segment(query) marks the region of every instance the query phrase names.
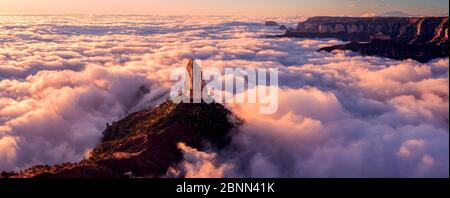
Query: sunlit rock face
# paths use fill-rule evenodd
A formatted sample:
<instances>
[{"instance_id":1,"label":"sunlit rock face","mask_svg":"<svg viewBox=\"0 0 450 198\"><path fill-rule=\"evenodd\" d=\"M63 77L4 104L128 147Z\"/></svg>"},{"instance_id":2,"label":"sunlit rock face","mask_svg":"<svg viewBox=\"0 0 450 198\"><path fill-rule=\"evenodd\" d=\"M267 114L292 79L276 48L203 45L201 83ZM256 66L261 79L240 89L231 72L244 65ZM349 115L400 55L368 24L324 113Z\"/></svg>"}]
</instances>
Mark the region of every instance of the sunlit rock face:
<instances>
[{"instance_id":1,"label":"sunlit rock face","mask_svg":"<svg viewBox=\"0 0 450 198\"><path fill-rule=\"evenodd\" d=\"M365 55L386 57L391 59L404 60L411 59L425 63L433 59L441 57L448 57L449 53L446 46L439 46L439 47L431 45L413 45L407 44L393 43L390 39L386 40L376 39L378 40L373 40L369 43L352 42L348 44L325 47L318 50L330 52L336 50L350 50Z\"/></svg>"}]
</instances>

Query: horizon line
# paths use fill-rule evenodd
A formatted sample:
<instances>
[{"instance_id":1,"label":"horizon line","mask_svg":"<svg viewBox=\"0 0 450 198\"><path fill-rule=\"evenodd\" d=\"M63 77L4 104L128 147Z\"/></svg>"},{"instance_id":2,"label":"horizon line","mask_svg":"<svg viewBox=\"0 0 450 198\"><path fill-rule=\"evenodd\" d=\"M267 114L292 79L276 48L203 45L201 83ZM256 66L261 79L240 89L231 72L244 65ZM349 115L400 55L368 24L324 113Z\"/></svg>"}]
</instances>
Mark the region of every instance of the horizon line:
<instances>
[{"instance_id":1,"label":"horizon line","mask_svg":"<svg viewBox=\"0 0 450 198\"><path fill-rule=\"evenodd\" d=\"M0 12L0 16L15 16L19 15L28 16L63 16L61 15L74 16L191 16L195 17L200 16L228 17L238 16L243 17L360 17L364 18L369 17L388 17L381 15L367 16L355 15L299 15L301 14L295 15L259 15L237 14L140 14L122 13L118 14L102 13L39 13L17 12ZM447 12L446 14L428 15L416 14L418 15L405 16L408 17L441 17L450 16ZM395 15L391 17L396 17Z\"/></svg>"}]
</instances>

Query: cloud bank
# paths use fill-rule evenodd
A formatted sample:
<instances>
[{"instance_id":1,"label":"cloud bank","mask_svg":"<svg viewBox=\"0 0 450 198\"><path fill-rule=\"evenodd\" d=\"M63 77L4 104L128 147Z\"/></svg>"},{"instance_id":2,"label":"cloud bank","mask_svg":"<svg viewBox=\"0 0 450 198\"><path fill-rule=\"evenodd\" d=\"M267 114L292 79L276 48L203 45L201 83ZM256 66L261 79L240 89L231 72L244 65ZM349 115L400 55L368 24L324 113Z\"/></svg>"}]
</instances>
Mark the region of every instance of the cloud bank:
<instances>
[{"instance_id":1,"label":"cloud bank","mask_svg":"<svg viewBox=\"0 0 450 198\"><path fill-rule=\"evenodd\" d=\"M120 16L1 16L0 24L0 169L15 170L37 164L52 164L68 161L78 161L97 144L107 123L122 118L131 112L154 106L166 98L170 87L170 71L183 65L183 58L199 58L205 67L276 67L279 71L279 108L276 114L263 116L258 114L258 105L228 105L230 109L246 121L227 150L200 152L180 143L185 159L174 171L192 177L448 177L449 144L448 140L449 100L449 59L440 59L424 64L410 60L400 61L374 57L363 57L351 52L326 53L314 51L322 47L343 42L332 39L267 38L263 35L280 33L275 29L261 25L267 18ZM291 26L302 18L271 18Z\"/></svg>"}]
</instances>

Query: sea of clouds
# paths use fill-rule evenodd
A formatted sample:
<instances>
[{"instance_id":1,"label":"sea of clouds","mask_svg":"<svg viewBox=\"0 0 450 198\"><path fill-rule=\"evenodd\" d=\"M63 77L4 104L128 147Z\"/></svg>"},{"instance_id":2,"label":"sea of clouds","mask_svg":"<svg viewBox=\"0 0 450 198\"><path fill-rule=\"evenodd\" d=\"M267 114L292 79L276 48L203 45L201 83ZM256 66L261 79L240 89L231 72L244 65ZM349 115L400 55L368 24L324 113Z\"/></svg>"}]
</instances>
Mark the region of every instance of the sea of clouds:
<instances>
[{"instance_id":1,"label":"sea of clouds","mask_svg":"<svg viewBox=\"0 0 450 198\"><path fill-rule=\"evenodd\" d=\"M170 73L173 69L184 66L186 58L201 59L203 67L274 67L279 69L279 106L276 114L260 116L257 105L228 105L245 123L228 148L221 151L198 151L180 143L179 148L184 151L185 159L177 168L188 177L449 177L449 58L439 59L423 64L411 60L399 61L376 57L365 57L349 52L315 52L321 47L343 43L334 39L268 38L264 36L283 33L276 28L262 25L267 18L222 17L218 16L196 17L62 15L56 16L10 16L0 16L0 170L16 170L38 164L50 164L79 161L97 144L107 123L123 118L130 113L154 106L167 98L171 86ZM290 27L305 18L301 17L274 18Z\"/></svg>"}]
</instances>

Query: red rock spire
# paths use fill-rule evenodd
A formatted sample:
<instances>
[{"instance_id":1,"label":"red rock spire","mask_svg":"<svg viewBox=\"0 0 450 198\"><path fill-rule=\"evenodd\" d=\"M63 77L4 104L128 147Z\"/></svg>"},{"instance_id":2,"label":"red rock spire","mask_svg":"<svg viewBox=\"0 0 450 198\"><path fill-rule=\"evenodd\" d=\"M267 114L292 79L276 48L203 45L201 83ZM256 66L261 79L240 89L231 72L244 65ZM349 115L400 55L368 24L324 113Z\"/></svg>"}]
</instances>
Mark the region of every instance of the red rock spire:
<instances>
[{"instance_id":1,"label":"red rock spire","mask_svg":"<svg viewBox=\"0 0 450 198\"><path fill-rule=\"evenodd\" d=\"M201 67L201 65L193 59L189 59L189 61L187 65L186 64L186 69L189 75L188 85L189 87L191 100L196 98L201 100L201 95L202 91L206 85L205 81L203 79L203 75ZM195 90L195 83L199 83L200 86L197 88L200 90ZM194 78L195 75L198 75L198 79ZM194 94L194 90L196 94L195 96Z\"/></svg>"}]
</instances>

